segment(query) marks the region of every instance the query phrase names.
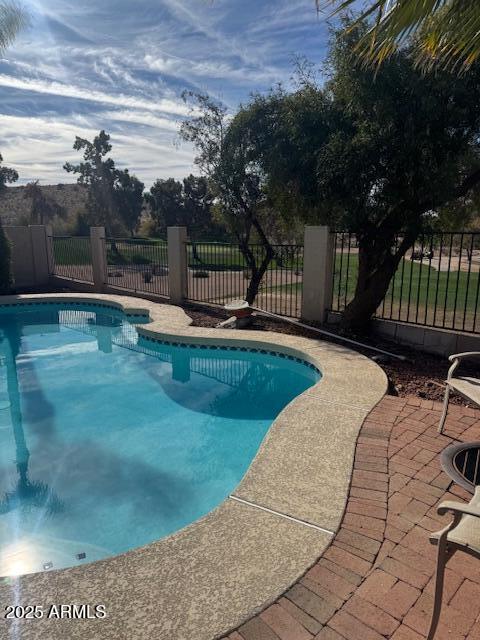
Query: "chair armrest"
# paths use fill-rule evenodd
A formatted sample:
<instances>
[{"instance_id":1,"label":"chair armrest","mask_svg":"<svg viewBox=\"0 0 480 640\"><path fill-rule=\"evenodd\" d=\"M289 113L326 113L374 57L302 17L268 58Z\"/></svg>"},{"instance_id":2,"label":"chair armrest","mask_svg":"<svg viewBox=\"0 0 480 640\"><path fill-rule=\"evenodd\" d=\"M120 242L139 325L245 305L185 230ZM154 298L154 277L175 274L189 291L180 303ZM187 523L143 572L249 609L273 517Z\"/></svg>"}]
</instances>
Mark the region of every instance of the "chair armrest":
<instances>
[{"instance_id":1,"label":"chair armrest","mask_svg":"<svg viewBox=\"0 0 480 640\"><path fill-rule=\"evenodd\" d=\"M457 515L468 515L480 518L480 505L455 502L453 501L446 501L441 503L437 509L437 513L440 515L445 515L449 511Z\"/></svg>"},{"instance_id":2,"label":"chair armrest","mask_svg":"<svg viewBox=\"0 0 480 640\"><path fill-rule=\"evenodd\" d=\"M462 352L464 353L453 354L448 357L449 361L453 363L450 367L447 374L447 382L452 378L455 371L463 358L474 357L480 357L480 352Z\"/></svg>"},{"instance_id":3,"label":"chair armrest","mask_svg":"<svg viewBox=\"0 0 480 640\"><path fill-rule=\"evenodd\" d=\"M463 358L480 356L480 352L465 352L461 353L455 354L450 355L448 359L452 362L455 360L459 360Z\"/></svg>"}]
</instances>

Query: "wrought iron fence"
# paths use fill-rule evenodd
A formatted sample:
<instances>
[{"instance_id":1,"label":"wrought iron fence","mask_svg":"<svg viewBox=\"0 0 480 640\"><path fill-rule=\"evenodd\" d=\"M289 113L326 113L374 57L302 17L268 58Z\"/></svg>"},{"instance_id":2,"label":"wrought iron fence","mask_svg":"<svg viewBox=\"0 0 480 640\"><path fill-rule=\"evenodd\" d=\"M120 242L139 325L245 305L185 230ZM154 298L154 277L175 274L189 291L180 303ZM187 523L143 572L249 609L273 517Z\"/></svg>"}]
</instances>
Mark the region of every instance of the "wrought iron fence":
<instances>
[{"instance_id":1,"label":"wrought iron fence","mask_svg":"<svg viewBox=\"0 0 480 640\"><path fill-rule=\"evenodd\" d=\"M106 246L107 268L107 284L119 288L137 292L154 294L167 297L169 293L168 274L168 255L167 244L165 240L134 238L107 238L105 242Z\"/></svg>"},{"instance_id":2,"label":"wrought iron fence","mask_svg":"<svg viewBox=\"0 0 480 640\"><path fill-rule=\"evenodd\" d=\"M480 333L480 320L478 311L480 287L480 232L437 232L420 236L402 259L382 303L377 309L376 317L426 326ZM342 311L354 296L358 272L358 244L354 234L337 232L335 238L333 289L331 310ZM397 240L397 246L402 241L400 236Z\"/></svg>"},{"instance_id":3,"label":"wrought iron fence","mask_svg":"<svg viewBox=\"0 0 480 640\"><path fill-rule=\"evenodd\" d=\"M188 299L222 305L236 298L245 298L251 275L247 262L238 244L205 242L195 243L190 242L186 244L188 271L187 285ZM268 311L292 317L299 317L301 312L303 269L303 246L295 245L273 245L274 257L262 279L255 305ZM265 247L260 244L253 244L249 246L255 258L256 264L260 263L265 254Z\"/></svg>"},{"instance_id":4,"label":"wrought iron fence","mask_svg":"<svg viewBox=\"0 0 480 640\"><path fill-rule=\"evenodd\" d=\"M89 283L93 282L93 273L92 264L91 245L89 237L77 237L57 236L52 238L53 268L53 274L70 279Z\"/></svg>"}]
</instances>

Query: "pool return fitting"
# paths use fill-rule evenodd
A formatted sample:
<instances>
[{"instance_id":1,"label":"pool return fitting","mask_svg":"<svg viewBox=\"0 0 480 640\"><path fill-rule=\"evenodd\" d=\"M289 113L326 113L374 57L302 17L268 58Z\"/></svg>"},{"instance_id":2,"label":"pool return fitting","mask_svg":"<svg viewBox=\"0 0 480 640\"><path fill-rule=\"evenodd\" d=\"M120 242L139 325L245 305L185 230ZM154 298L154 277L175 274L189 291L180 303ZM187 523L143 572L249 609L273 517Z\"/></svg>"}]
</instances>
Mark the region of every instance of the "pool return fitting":
<instances>
[{"instance_id":1,"label":"pool return fitting","mask_svg":"<svg viewBox=\"0 0 480 640\"><path fill-rule=\"evenodd\" d=\"M240 329L245 328L251 325L253 320L253 313L278 320L294 326L308 330L349 344L376 352L389 357L403 361L407 361L407 357L348 338L304 323L297 320L266 311L249 305L248 301L242 300L234 300L223 307L234 314L230 318L216 325L217 328L233 328Z\"/></svg>"}]
</instances>

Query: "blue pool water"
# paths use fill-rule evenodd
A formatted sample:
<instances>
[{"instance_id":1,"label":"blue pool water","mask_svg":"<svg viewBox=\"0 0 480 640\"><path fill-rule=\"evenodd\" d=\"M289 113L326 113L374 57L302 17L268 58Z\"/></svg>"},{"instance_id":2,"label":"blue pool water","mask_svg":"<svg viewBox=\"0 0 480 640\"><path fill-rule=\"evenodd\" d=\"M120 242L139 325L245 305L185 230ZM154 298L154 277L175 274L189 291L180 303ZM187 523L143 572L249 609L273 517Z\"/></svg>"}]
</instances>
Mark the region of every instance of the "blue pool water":
<instances>
[{"instance_id":1,"label":"blue pool water","mask_svg":"<svg viewBox=\"0 0 480 640\"><path fill-rule=\"evenodd\" d=\"M100 559L151 542L186 526L214 508L235 489L248 467L272 421L287 403L317 381L320 374L303 363L269 354L160 344L141 338L121 313L109 308L74 305L37 305L12 308L0 307L0 577L71 566Z\"/></svg>"}]
</instances>

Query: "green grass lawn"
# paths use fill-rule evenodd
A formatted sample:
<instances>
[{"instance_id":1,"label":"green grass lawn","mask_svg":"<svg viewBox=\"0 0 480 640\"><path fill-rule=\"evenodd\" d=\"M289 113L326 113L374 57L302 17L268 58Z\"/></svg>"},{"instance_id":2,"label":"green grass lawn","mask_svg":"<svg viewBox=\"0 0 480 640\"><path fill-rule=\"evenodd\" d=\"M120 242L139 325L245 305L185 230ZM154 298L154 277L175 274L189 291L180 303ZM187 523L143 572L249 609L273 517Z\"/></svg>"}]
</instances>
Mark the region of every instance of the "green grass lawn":
<instances>
[{"instance_id":1,"label":"green grass lawn","mask_svg":"<svg viewBox=\"0 0 480 640\"><path fill-rule=\"evenodd\" d=\"M91 261L90 238L76 238L54 238L53 245L54 259L56 265L90 265Z\"/></svg>"},{"instance_id":2,"label":"green grass lawn","mask_svg":"<svg viewBox=\"0 0 480 640\"><path fill-rule=\"evenodd\" d=\"M423 309L428 308L433 310L436 302L438 310L436 315L446 307L447 311L462 310L466 307L467 311L474 312L475 308L479 274L465 271L454 271L448 272L438 271L428 265L405 260L400 266L391 283L385 299L386 310L395 304L408 306L409 300L411 308L417 305ZM342 309L345 305L345 295L347 302L353 298L358 272L358 256L354 254L350 256L347 275L347 266L345 257L340 271L340 256L336 256L333 295L334 309Z\"/></svg>"},{"instance_id":3,"label":"green grass lawn","mask_svg":"<svg viewBox=\"0 0 480 640\"><path fill-rule=\"evenodd\" d=\"M118 241L113 245L111 241L106 241L107 256L108 264L112 265L133 264L166 264L167 258L167 245L165 241L153 239L131 241L130 239ZM53 244L55 261L56 265L91 265L90 239L82 237L72 237L70 238L55 238Z\"/></svg>"},{"instance_id":4,"label":"green grass lawn","mask_svg":"<svg viewBox=\"0 0 480 640\"><path fill-rule=\"evenodd\" d=\"M238 246L220 243L202 243L196 244L196 254L200 260L196 260L195 257L192 244L190 242L187 248L187 256L189 265L193 267L204 268L212 267L221 270L226 270L230 269L237 270L247 268L245 259ZM303 269L303 250L295 251L291 251L286 247L277 249L278 256L272 260L269 265L269 270L277 269L281 267L286 268L299 269ZM263 249L256 245L251 248L259 261L263 254Z\"/></svg>"},{"instance_id":5,"label":"green grass lawn","mask_svg":"<svg viewBox=\"0 0 480 640\"><path fill-rule=\"evenodd\" d=\"M165 240L157 239L128 239L117 241L114 246L108 239L106 243L108 264L116 265L127 264L149 264L154 263L167 264L167 244ZM188 242L187 249L187 258L189 266L193 267L204 268L212 267L221 270L237 270L247 268L243 255L237 246L220 243L196 243L196 260L192 244ZM54 252L56 265L82 265L91 263L90 246L89 238L71 237L71 238L54 238ZM287 249L280 249L280 260L275 259L269 264L269 269L286 268L303 269L303 251L299 251L299 258ZM259 247L253 247L257 256L261 257L263 250Z\"/></svg>"},{"instance_id":6,"label":"green grass lawn","mask_svg":"<svg viewBox=\"0 0 480 640\"><path fill-rule=\"evenodd\" d=\"M384 301L376 313L380 317L405 320L439 326L453 327L468 330L473 330L473 321L478 303L477 292L479 285L479 274L462 271L440 272L423 263L406 261L400 266L391 283ZM353 297L358 273L358 255L352 254L348 263L348 272L346 256L341 263L340 255L336 255L333 289L333 299L332 310L341 312ZM302 289L302 283L292 283L270 288L272 291L283 292L287 295L294 295ZM465 327L462 326L465 316Z\"/></svg>"},{"instance_id":7,"label":"green grass lawn","mask_svg":"<svg viewBox=\"0 0 480 640\"><path fill-rule=\"evenodd\" d=\"M168 261L167 248L167 243L162 240L150 240L138 242L128 240L113 242L106 240L107 258L108 265L147 265L151 264L166 265Z\"/></svg>"}]
</instances>

